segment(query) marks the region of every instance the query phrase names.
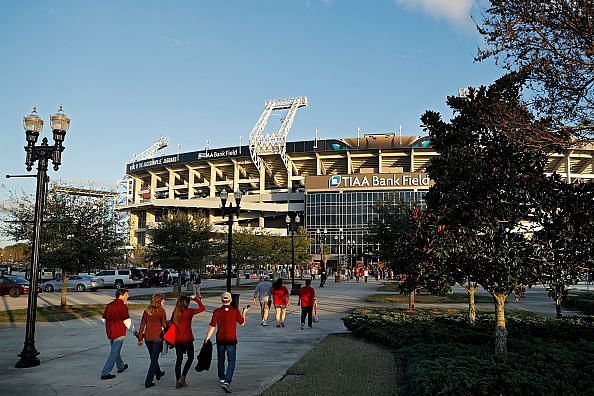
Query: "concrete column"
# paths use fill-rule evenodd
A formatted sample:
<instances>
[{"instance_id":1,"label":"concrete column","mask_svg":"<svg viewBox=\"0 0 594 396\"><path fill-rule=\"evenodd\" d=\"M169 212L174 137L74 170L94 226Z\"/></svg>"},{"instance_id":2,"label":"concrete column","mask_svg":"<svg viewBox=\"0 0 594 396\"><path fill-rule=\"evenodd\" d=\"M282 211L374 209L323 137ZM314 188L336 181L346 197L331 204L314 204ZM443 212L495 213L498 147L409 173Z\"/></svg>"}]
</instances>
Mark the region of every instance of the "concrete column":
<instances>
[{"instance_id":1,"label":"concrete column","mask_svg":"<svg viewBox=\"0 0 594 396\"><path fill-rule=\"evenodd\" d=\"M209 191L209 195L211 198L216 197L216 187L215 185L217 172L216 174L216 169L211 163L210 168L210 172Z\"/></svg>"},{"instance_id":2,"label":"concrete column","mask_svg":"<svg viewBox=\"0 0 594 396\"><path fill-rule=\"evenodd\" d=\"M188 166L187 168L188 170L188 189L187 193L188 195L188 199L192 199L195 195L194 191L195 177L195 171L193 170Z\"/></svg>"},{"instance_id":3,"label":"concrete column","mask_svg":"<svg viewBox=\"0 0 594 396\"><path fill-rule=\"evenodd\" d=\"M175 184L176 174L173 170L169 169L168 170L168 176L169 174L168 181L168 198L170 199L174 199L174 188Z\"/></svg>"}]
</instances>

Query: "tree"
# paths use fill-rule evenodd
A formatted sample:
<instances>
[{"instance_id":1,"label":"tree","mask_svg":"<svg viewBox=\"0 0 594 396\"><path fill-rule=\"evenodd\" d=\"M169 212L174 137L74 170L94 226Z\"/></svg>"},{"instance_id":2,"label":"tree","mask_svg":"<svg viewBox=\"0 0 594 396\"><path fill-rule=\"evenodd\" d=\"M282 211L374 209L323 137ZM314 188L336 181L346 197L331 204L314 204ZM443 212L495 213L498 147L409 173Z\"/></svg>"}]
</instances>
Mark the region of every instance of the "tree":
<instances>
[{"instance_id":1,"label":"tree","mask_svg":"<svg viewBox=\"0 0 594 396\"><path fill-rule=\"evenodd\" d=\"M535 120L520 100L520 92L525 80L522 74L512 73L499 79L488 88L471 89L468 97L448 97L447 102L454 112L455 117L446 124L438 113L428 111L421 117L425 128L429 132L433 147L440 155L432 159L427 171L434 182L426 197L428 209L435 214L438 227L446 234L449 241L445 246L436 245L436 249L446 249L445 254L456 259L446 261L450 273L465 272L493 296L496 308L495 353L503 357L507 350L507 334L505 318L505 301L512 292L520 299L526 288L537 280L537 269L533 259L533 245L524 235L522 225L538 204L537 197L545 179L544 170L546 155L541 151L532 149L508 137L508 115L513 114L519 123L533 129L548 127L547 121Z\"/></svg>"},{"instance_id":2,"label":"tree","mask_svg":"<svg viewBox=\"0 0 594 396\"><path fill-rule=\"evenodd\" d=\"M386 201L375 203L375 210L378 216L370 225L368 241L373 244L379 244L379 254L381 259L401 277L399 287L400 291L409 297L408 312L414 312L414 300L418 289L429 286L429 275L432 264L430 260L431 243L429 217L417 204L402 202L392 198ZM437 282L431 286L433 290L437 289L437 284L443 285Z\"/></svg>"},{"instance_id":3,"label":"tree","mask_svg":"<svg viewBox=\"0 0 594 396\"><path fill-rule=\"evenodd\" d=\"M483 23L478 29L486 41L486 47L479 50L477 60L493 58L507 70L528 70L534 108L542 114L553 116L558 125L578 125L564 131L583 137L594 137L594 127L591 123L594 107L594 16L594 0L490 0L491 6L487 9ZM568 133L554 134L541 133L538 137L544 141L553 141L560 142L559 138L563 136L567 137Z\"/></svg>"},{"instance_id":4,"label":"tree","mask_svg":"<svg viewBox=\"0 0 594 396\"><path fill-rule=\"evenodd\" d=\"M61 306L65 307L67 303L67 283L69 275L88 269L93 269L114 263L119 259L124 242L125 231L118 227L119 221L117 214L109 209L105 202L99 199L81 195L62 193L51 187L46 200L40 249L40 263L45 267L60 271L62 277ZM34 212L34 196L24 193L19 195L11 193L9 200L8 211L10 219L3 227L3 232L15 240L31 242Z\"/></svg>"},{"instance_id":5,"label":"tree","mask_svg":"<svg viewBox=\"0 0 594 396\"><path fill-rule=\"evenodd\" d=\"M538 214L536 222L539 226L534 233L533 238L537 248L537 255L539 262L540 281L547 289L549 296L555 301L557 318L562 318L561 305L563 300L567 297L568 287L578 282L583 268L591 266L594 250L594 184L568 184L556 177L550 180L550 185L543 196L541 210Z\"/></svg>"},{"instance_id":6,"label":"tree","mask_svg":"<svg viewBox=\"0 0 594 396\"><path fill-rule=\"evenodd\" d=\"M237 276L235 285L240 286L241 269L252 267L259 267L265 259L267 254L265 241L268 235L251 231L247 229L243 228L234 231L232 236L233 240L232 247L232 258L235 265Z\"/></svg>"},{"instance_id":7,"label":"tree","mask_svg":"<svg viewBox=\"0 0 594 396\"><path fill-rule=\"evenodd\" d=\"M177 213L165 219L155 228L150 231L151 243L148 249L149 256L153 263L164 268L172 268L179 272L198 267L209 254L212 235L211 227L205 218L201 217L190 218L186 215L182 213ZM174 293L181 294L181 276L179 276L177 284L174 287Z\"/></svg>"}]
</instances>

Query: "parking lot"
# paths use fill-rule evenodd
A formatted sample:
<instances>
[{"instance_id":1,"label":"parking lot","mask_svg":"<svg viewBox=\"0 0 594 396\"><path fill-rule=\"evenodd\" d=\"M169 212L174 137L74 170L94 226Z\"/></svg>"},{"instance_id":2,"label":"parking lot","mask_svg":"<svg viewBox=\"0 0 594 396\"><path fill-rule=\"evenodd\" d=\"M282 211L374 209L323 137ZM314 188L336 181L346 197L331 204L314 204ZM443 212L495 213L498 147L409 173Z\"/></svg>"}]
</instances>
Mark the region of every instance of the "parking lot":
<instances>
[{"instance_id":1,"label":"parking lot","mask_svg":"<svg viewBox=\"0 0 594 396\"><path fill-rule=\"evenodd\" d=\"M88 304L105 304L113 300L115 292L115 288L104 288L93 292L89 291L82 292L68 291L67 296L67 301L69 305ZM28 295L25 295L15 298L6 295L0 297L0 311L19 309L23 309L27 308ZM38 295L38 307L59 305L61 292L43 292ZM157 293L172 292L172 286L167 287L145 288L129 288L131 296ZM223 279L202 280L202 288L224 287L226 280ZM242 283L253 282L242 279ZM233 279L233 286L235 283L235 279Z\"/></svg>"}]
</instances>

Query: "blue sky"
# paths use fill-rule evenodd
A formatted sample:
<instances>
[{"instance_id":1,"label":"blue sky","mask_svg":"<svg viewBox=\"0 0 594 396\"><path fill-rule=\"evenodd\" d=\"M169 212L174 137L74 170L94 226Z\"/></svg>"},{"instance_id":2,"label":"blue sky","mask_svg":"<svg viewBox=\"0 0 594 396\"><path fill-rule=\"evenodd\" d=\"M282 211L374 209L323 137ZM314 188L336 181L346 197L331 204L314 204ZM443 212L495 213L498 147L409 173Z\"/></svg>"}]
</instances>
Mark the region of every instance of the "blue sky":
<instances>
[{"instance_id":1,"label":"blue sky","mask_svg":"<svg viewBox=\"0 0 594 396\"><path fill-rule=\"evenodd\" d=\"M4 173L24 174L24 135L21 118L35 105L46 122L45 136L49 136L49 117L61 103L72 121L60 172L50 171L50 177L71 183L113 187L124 171L124 164L134 153L140 153L161 136L172 140L166 152L201 150L209 138L212 147L237 145L242 134L245 142L267 99L307 95L310 106L299 111L288 140L313 139L316 127L323 138L356 136L357 126L365 133L393 132L402 123L404 134L422 134L419 118L427 108L449 115L444 99L462 87L490 83L503 73L491 63L475 63L472 59L481 40L472 23L471 14L480 17L482 4L472 0L379 0L155 1L50 1L7 2L0 17L0 128L2 132L0 199L10 190L34 190L34 179L4 180Z\"/></svg>"}]
</instances>

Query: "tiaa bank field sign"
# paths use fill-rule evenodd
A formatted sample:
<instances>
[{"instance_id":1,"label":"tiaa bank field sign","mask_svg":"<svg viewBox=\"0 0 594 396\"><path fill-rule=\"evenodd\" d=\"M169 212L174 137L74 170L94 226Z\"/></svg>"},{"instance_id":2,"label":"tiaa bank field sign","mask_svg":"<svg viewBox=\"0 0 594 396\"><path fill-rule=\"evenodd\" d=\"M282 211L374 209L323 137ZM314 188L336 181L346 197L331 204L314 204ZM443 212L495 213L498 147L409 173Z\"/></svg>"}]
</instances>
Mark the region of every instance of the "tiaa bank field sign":
<instances>
[{"instance_id":1,"label":"tiaa bank field sign","mask_svg":"<svg viewBox=\"0 0 594 396\"><path fill-rule=\"evenodd\" d=\"M427 173L398 173L396 174L360 174L338 175L316 176L307 176L305 180L305 189L308 191L333 190L375 190L428 188L433 184Z\"/></svg>"}]
</instances>

